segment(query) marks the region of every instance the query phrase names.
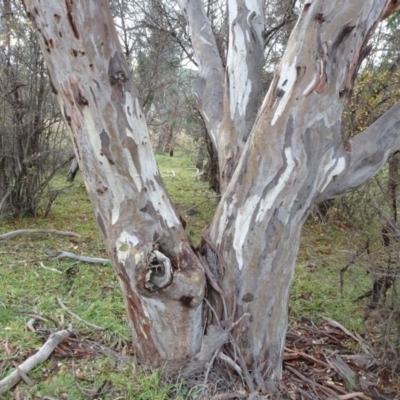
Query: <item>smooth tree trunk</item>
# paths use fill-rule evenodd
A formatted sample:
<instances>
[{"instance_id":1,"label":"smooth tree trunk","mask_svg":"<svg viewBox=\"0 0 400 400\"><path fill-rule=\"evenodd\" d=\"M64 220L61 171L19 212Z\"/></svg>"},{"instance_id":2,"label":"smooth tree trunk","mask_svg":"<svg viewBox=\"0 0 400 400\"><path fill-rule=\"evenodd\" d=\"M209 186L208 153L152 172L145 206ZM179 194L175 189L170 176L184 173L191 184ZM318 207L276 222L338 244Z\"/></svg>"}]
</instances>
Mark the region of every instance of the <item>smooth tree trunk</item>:
<instances>
[{"instance_id":1,"label":"smooth tree trunk","mask_svg":"<svg viewBox=\"0 0 400 400\"><path fill-rule=\"evenodd\" d=\"M258 386L279 381L286 333L289 292L303 224L313 205L342 194L362 184L381 168L391 153L400 148L400 104L396 105L365 131L350 141L343 143L340 128L344 103L350 94L360 64L369 51L368 41L379 22L400 7L395 0L306 1L267 95L261 103L261 73L263 53L263 2L256 0L229 0L230 35L227 68L223 69L214 37L201 0L177 0L191 28L192 43L199 65L199 76L193 83L194 93L209 134L219 154L222 198L209 231L201 246L202 256L194 252L166 193L157 169L138 96L119 44L107 2L103 0L82 0L59 2L48 0L24 0L36 27L62 110L71 130L77 155L105 243L119 278L139 357L148 362L194 358L207 338L207 325L219 323L231 331L237 347ZM205 310L211 317L202 321L202 307L206 281L205 274L209 282Z\"/></svg>"}]
</instances>

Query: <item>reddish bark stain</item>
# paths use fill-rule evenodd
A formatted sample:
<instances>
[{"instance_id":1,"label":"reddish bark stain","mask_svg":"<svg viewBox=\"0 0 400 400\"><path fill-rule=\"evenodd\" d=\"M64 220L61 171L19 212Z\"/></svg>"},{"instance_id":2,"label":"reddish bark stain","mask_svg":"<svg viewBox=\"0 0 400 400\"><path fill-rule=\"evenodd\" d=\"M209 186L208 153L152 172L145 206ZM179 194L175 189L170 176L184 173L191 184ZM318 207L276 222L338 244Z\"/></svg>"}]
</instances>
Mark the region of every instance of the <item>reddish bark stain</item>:
<instances>
[{"instance_id":1,"label":"reddish bark stain","mask_svg":"<svg viewBox=\"0 0 400 400\"><path fill-rule=\"evenodd\" d=\"M322 13L317 13L319 14L316 14L315 18L314 18L316 22L321 23L325 22L325 19Z\"/></svg>"},{"instance_id":2,"label":"reddish bark stain","mask_svg":"<svg viewBox=\"0 0 400 400\"><path fill-rule=\"evenodd\" d=\"M81 90L76 79L72 77L70 77L69 80L73 94L76 103L82 107L90 105L89 104L89 103L85 96L83 95Z\"/></svg>"},{"instance_id":3,"label":"reddish bark stain","mask_svg":"<svg viewBox=\"0 0 400 400\"><path fill-rule=\"evenodd\" d=\"M73 16L72 11L73 4L73 0L65 0L66 7L67 11L67 17L71 28L76 39L78 39L80 38L79 33L76 26Z\"/></svg>"},{"instance_id":4,"label":"reddish bark stain","mask_svg":"<svg viewBox=\"0 0 400 400\"><path fill-rule=\"evenodd\" d=\"M67 90L66 89L64 85L65 84L61 84L62 90L65 97L68 101L71 106L75 105L74 104L74 103L71 93Z\"/></svg>"}]
</instances>

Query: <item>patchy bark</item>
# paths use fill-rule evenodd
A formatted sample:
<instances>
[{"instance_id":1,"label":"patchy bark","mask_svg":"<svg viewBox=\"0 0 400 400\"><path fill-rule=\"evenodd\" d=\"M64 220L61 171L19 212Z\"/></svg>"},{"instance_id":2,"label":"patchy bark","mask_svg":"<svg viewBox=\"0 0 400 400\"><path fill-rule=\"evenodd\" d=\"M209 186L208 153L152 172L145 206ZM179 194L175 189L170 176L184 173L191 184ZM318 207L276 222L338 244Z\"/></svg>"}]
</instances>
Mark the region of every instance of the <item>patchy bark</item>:
<instances>
[{"instance_id":1,"label":"patchy bark","mask_svg":"<svg viewBox=\"0 0 400 400\"><path fill-rule=\"evenodd\" d=\"M334 4L316 1L305 5L303 12L291 36L283 59L261 108L236 170L221 201L210 230L210 239L221 252L225 267L221 279L228 310L235 310L233 318L237 319L246 313L250 314L234 331L234 335L255 375L275 381L281 377L281 361L284 347L283 334L286 330L289 293L302 227L312 205L350 190L375 174L384 163L388 155L400 146L396 132L400 120L396 106L373 127L356 139L358 146L351 151L343 145L340 132L340 122L346 96L350 93L357 69L362 59L368 40L385 9L385 2L342 2Z\"/></svg>"},{"instance_id":2,"label":"patchy bark","mask_svg":"<svg viewBox=\"0 0 400 400\"><path fill-rule=\"evenodd\" d=\"M218 151L220 172L220 184L223 191L232 176L254 123L261 100L262 87L261 80L263 61L263 42L262 33L264 29L262 0L232 0L228 2L230 32L227 65L224 80L222 64L214 38L204 8L203 2L182 0L178 2L186 17L191 28L191 37L193 45L199 64L199 78L194 81L194 92L209 133Z\"/></svg>"},{"instance_id":3,"label":"patchy bark","mask_svg":"<svg viewBox=\"0 0 400 400\"><path fill-rule=\"evenodd\" d=\"M179 359L191 357L200 349L202 335L201 304L204 293L204 275L202 267L187 240L179 219L169 200L156 165L143 112L139 104L139 97L118 41L107 1L93 1L57 2L47 1L25 1L27 10L38 32L51 77L63 113L72 133L76 153L93 206L98 223L104 237L108 252L119 278L139 357L147 361L156 363L165 359ZM182 340L176 341L178 333Z\"/></svg>"},{"instance_id":4,"label":"patchy bark","mask_svg":"<svg viewBox=\"0 0 400 400\"><path fill-rule=\"evenodd\" d=\"M222 65L201 0L178 1L191 26L193 46L199 61L200 77L194 82L194 91L209 133L219 153L223 195L208 235L201 244L206 263L194 253L165 191L152 153L146 124L135 87L123 58L106 1L83 0L62 4L47 0L24 0L37 29L60 104L72 133L77 155L109 254L120 281L139 357L155 363L163 359L192 358L211 337L203 336L201 316L206 274L209 282L208 296L216 313L204 323L209 326L214 318L230 329L255 382L262 388L265 380L273 385L280 379L290 287L303 224L312 206L322 201L339 195L359 185L378 171L390 154L400 148L398 133L400 115L397 104L351 143L343 144L340 129L344 102L349 95L360 63L368 52L368 41L377 24L398 2L366 0L327 2L317 0L306 3L290 39L284 56L269 90L258 112L260 68L262 64L261 29L261 2L254 0L230 0L230 46L225 81Z\"/></svg>"}]
</instances>

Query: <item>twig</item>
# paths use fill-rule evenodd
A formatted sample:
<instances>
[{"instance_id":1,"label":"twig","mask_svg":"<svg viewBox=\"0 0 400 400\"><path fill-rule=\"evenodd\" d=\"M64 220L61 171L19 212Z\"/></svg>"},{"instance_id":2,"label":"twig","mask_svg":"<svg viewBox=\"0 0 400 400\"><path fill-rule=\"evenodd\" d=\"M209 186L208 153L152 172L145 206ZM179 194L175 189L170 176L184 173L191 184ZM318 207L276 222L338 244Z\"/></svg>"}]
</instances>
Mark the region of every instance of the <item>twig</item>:
<instances>
[{"instance_id":1,"label":"twig","mask_svg":"<svg viewBox=\"0 0 400 400\"><path fill-rule=\"evenodd\" d=\"M218 348L214 353L209 363L208 364L204 379L203 383L203 387L201 393L199 397L202 398L203 398L204 391L207 386L208 379L211 369L218 354L220 350L220 348Z\"/></svg>"},{"instance_id":2,"label":"twig","mask_svg":"<svg viewBox=\"0 0 400 400\"><path fill-rule=\"evenodd\" d=\"M290 348L285 348L285 351L291 352L293 356L296 356L296 358L294 358L289 354L287 359L288 359L292 360L298 358L302 358L311 361L324 367L328 369L332 368L329 365L323 361L317 359L303 352L301 352L289 349ZM285 358L286 354L284 357Z\"/></svg>"},{"instance_id":3,"label":"twig","mask_svg":"<svg viewBox=\"0 0 400 400\"><path fill-rule=\"evenodd\" d=\"M94 329L100 330L104 330L106 329L105 327L101 327L86 321L70 310L65 306L61 300L62 299L57 298L58 303L62 309L63 308L66 311L72 316L80 321L86 325Z\"/></svg>"},{"instance_id":4,"label":"twig","mask_svg":"<svg viewBox=\"0 0 400 400\"><path fill-rule=\"evenodd\" d=\"M21 380L21 376L20 371L24 374L28 373L37 365L47 360L56 347L61 343L72 333L68 330L62 330L51 335L43 346L39 350L37 353L30 357L21 364L17 369L4 379L0 381L0 395L6 392L17 384Z\"/></svg>"},{"instance_id":5,"label":"twig","mask_svg":"<svg viewBox=\"0 0 400 400\"><path fill-rule=\"evenodd\" d=\"M215 199L217 199L221 196L207 196L206 200L202 201L201 202L196 204L192 206L187 209L184 210L184 213L187 213L193 209L194 209L205 203L210 202L210 200Z\"/></svg>"},{"instance_id":6,"label":"twig","mask_svg":"<svg viewBox=\"0 0 400 400\"><path fill-rule=\"evenodd\" d=\"M211 310L214 315L215 318L217 323L220 328L221 326L220 320L215 310L211 305L207 298L205 296L203 300L207 303L208 306Z\"/></svg>"},{"instance_id":7,"label":"twig","mask_svg":"<svg viewBox=\"0 0 400 400\"><path fill-rule=\"evenodd\" d=\"M332 396L337 399L339 396L335 391L320 384L316 382L305 376L301 373L295 369L287 365L286 368L287 369L299 378L304 382L308 384L315 389L315 388L319 387L318 388L323 391L330 396Z\"/></svg>"},{"instance_id":8,"label":"twig","mask_svg":"<svg viewBox=\"0 0 400 400\"><path fill-rule=\"evenodd\" d=\"M364 252L368 250L369 246L369 238L361 249L357 249L356 251L351 257L347 263L340 271L340 288L341 296L343 296L344 280L344 276L347 271L349 267L356 263L356 262Z\"/></svg>"},{"instance_id":9,"label":"twig","mask_svg":"<svg viewBox=\"0 0 400 400\"><path fill-rule=\"evenodd\" d=\"M229 357L223 353L221 352L219 352L217 357L221 360L225 362L232 368L241 376L242 376L242 370L240 366L236 363Z\"/></svg>"},{"instance_id":10,"label":"twig","mask_svg":"<svg viewBox=\"0 0 400 400\"><path fill-rule=\"evenodd\" d=\"M60 231L52 229L20 229L22 230L17 230L9 232L5 234L0 235L0 241L5 241L13 238L20 235L27 234L38 234L42 233L49 234L53 234L57 235L66 236L80 237L81 236L73 232L65 231Z\"/></svg>"},{"instance_id":11,"label":"twig","mask_svg":"<svg viewBox=\"0 0 400 400\"><path fill-rule=\"evenodd\" d=\"M44 266L45 265L41 262L39 262L39 266L44 269L55 272L61 274L62 274L62 271L59 271L59 270Z\"/></svg>"},{"instance_id":12,"label":"twig","mask_svg":"<svg viewBox=\"0 0 400 400\"><path fill-rule=\"evenodd\" d=\"M366 344L364 340L360 337L358 337L342 325L336 321L329 318L323 316L322 318L332 326L340 329L346 334L358 342L361 348L366 354L370 354L371 353Z\"/></svg>"},{"instance_id":13,"label":"twig","mask_svg":"<svg viewBox=\"0 0 400 400\"><path fill-rule=\"evenodd\" d=\"M255 390L254 386L253 381L251 378L250 373L248 369L245 361L239 347L236 342L234 338L232 336L232 341L235 351L238 355L238 360L243 372L243 375L250 392L254 392Z\"/></svg>"},{"instance_id":14,"label":"twig","mask_svg":"<svg viewBox=\"0 0 400 400\"><path fill-rule=\"evenodd\" d=\"M250 316L250 313L244 313L238 320L233 323L229 330L230 331L232 331L242 320L243 319L246 317Z\"/></svg>"},{"instance_id":15,"label":"twig","mask_svg":"<svg viewBox=\"0 0 400 400\"><path fill-rule=\"evenodd\" d=\"M170 170L172 171L167 171L163 174L162 175L161 174L162 178L167 177L173 177L171 176L175 177L176 175L174 171L175 170Z\"/></svg>"},{"instance_id":16,"label":"twig","mask_svg":"<svg viewBox=\"0 0 400 400\"><path fill-rule=\"evenodd\" d=\"M364 399L368 399L372 400L369 397L365 396L365 394L361 392L352 392L354 393L349 393L344 395L340 395L337 397L341 400L347 400L352 399L356 397L360 397Z\"/></svg>"},{"instance_id":17,"label":"twig","mask_svg":"<svg viewBox=\"0 0 400 400\"><path fill-rule=\"evenodd\" d=\"M46 250L46 254L48 255L50 260L57 260L63 258L70 258L75 260L84 262L89 263L94 263L103 264L110 263L110 259L98 258L83 256L81 256L70 252L62 251L57 251L53 252L49 250Z\"/></svg>"},{"instance_id":18,"label":"twig","mask_svg":"<svg viewBox=\"0 0 400 400\"><path fill-rule=\"evenodd\" d=\"M33 325L35 323L36 319L34 318L30 318L26 325L30 331L34 332L36 331Z\"/></svg>"}]
</instances>

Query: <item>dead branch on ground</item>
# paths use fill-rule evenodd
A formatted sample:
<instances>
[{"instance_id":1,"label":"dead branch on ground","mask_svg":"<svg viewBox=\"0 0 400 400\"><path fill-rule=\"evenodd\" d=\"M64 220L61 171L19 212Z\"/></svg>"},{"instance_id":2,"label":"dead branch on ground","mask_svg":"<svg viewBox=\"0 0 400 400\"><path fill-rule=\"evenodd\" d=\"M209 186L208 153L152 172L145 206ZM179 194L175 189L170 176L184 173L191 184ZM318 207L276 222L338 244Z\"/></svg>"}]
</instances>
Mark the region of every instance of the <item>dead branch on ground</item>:
<instances>
[{"instance_id":1,"label":"dead branch on ground","mask_svg":"<svg viewBox=\"0 0 400 400\"><path fill-rule=\"evenodd\" d=\"M49 260L57 260L63 258L70 258L75 260L84 262L89 263L94 263L103 264L110 263L110 260L108 259L91 257L78 255L70 252L64 251L54 251L46 250L46 254L49 256Z\"/></svg>"},{"instance_id":2,"label":"dead branch on ground","mask_svg":"<svg viewBox=\"0 0 400 400\"><path fill-rule=\"evenodd\" d=\"M68 330L63 330L52 334L45 343L39 350L37 353L30 357L26 360L14 371L7 377L0 381L0 395L6 392L13 387L27 374L35 367L39 364L47 360L56 347L61 343L72 333Z\"/></svg>"},{"instance_id":3,"label":"dead branch on ground","mask_svg":"<svg viewBox=\"0 0 400 400\"><path fill-rule=\"evenodd\" d=\"M20 229L22 230L17 230L13 231L0 235L0 241L6 241L15 237L18 236L25 234L53 234L62 236L79 237L81 236L73 232L65 231L60 231L52 229Z\"/></svg>"},{"instance_id":4,"label":"dead branch on ground","mask_svg":"<svg viewBox=\"0 0 400 400\"><path fill-rule=\"evenodd\" d=\"M72 316L80 321L86 325L94 329L99 330L103 330L107 329L105 327L101 327L84 320L76 314L74 313L65 306L61 300L62 299L57 298L57 301L61 308L63 308L68 313Z\"/></svg>"}]
</instances>

